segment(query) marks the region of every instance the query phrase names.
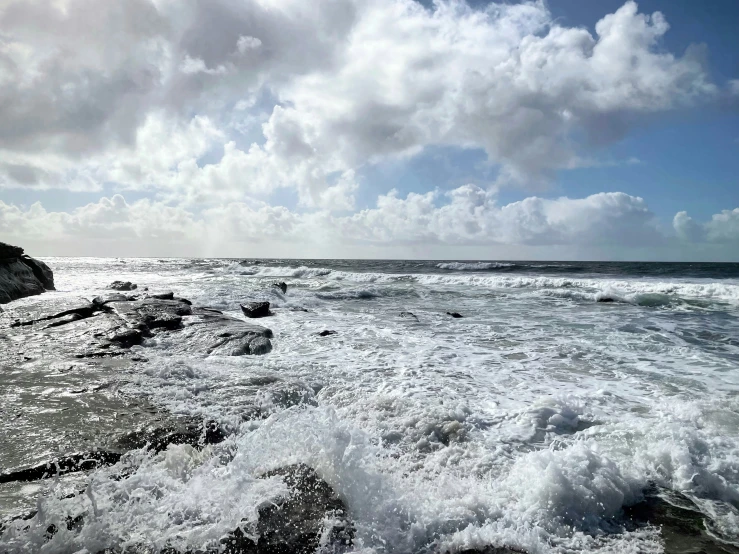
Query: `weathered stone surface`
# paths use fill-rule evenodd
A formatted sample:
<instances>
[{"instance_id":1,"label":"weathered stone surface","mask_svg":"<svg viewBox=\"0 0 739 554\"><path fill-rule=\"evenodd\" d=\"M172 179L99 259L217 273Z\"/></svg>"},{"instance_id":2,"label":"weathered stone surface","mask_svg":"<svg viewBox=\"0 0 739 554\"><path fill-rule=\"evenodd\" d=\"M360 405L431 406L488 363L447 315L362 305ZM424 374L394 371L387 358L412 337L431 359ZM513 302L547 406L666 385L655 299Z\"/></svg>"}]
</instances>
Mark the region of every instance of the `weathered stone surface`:
<instances>
[{"instance_id":1,"label":"weathered stone surface","mask_svg":"<svg viewBox=\"0 0 739 554\"><path fill-rule=\"evenodd\" d=\"M242 311L246 317L251 318L260 318L265 317L270 315L270 302L251 302L249 303L240 305Z\"/></svg>"},{"instance_id":2,"label":"weathered stone surface","mask_svg":"<svg viewBox=\"0 0 739 554\"><path fill-rule=\"evenodd\" d=\"M30 268L34 275L36 277L46 290L55 290L53 272L46 263L23 254L21 261Z\"/></svg>"},{"instance_id":3,"label":"weathered stone surface","mask_svg":"<svg viewBox=\"0 0 739 554\"><path fill-rule=\"evenodd\" d=\"M264 477L281 477L290 490L289 495L259 509L255 535L259 538L256 542L249 538L239 529L222 541L225 554L314 554L320 545L332 553L338 547L348 548L353 543L354 529L348 517L346 506L331 487L316 474L315 470L303 464L298 464L268 472Z\"/></svg>"},{"instance_id":4,"label":"weathered stone surface","mask_svg":"<svg viewBox=\"0 0 739 554\"><path fill-rule=\"evenodd\" d=\"M23 249L19 247L0 242L0 304L7 303L20 298L40 294L47 290L54 290L53 273L46 264L23 254Z\"/></svg>"},{"instance_id":5,"label":"weathered stone surface","mask_svg":"<svg viewBox=\"0 0 739 554\"><path fill-rule=\"evenodd\" d=\"M2 242L0 242L0 260L10 258L15 258L19 257L24 254L24 249L20 247L12 245Z\"/></svg>"},{"instance_id":6,"label":"weathered stone surface","mask_svg":"<svg viewBox=\"0 0 739 554\"><path fill-rule=\"evenodd\" d=\"M41 294L46 291L43 284L38 280L31 269L18 258L4 261L0 261L0 304L7 303L17 299L29 296Z\"/></svg>"},{"instance_id":7,"label":"weathered stone surface","mask_svg":"<svg viewBox=\"0 0 739 554\"><path fill-rule=\"evenodd\" d=\"M114 281L108 288L113 290L124 291L129 291L134 290L138 288L136 284L129 281Z\"/></svg>"},{"instance_id":8,"label":"weathered stone surface","mask_svg":"<svg viewBox=\"0 0 739 554\"><path fill-rule=\"evenodd\" d=\"M273 336L272 331L266 328L220 314L204 313L197 310L193 317L188 318L181 333L181 340L173 341L170 348L176 352L182 352L197 353L209 355L234 356L254 354L265 354L271 350L271 343L268 339Z\"/></svg>"}]
</instances>

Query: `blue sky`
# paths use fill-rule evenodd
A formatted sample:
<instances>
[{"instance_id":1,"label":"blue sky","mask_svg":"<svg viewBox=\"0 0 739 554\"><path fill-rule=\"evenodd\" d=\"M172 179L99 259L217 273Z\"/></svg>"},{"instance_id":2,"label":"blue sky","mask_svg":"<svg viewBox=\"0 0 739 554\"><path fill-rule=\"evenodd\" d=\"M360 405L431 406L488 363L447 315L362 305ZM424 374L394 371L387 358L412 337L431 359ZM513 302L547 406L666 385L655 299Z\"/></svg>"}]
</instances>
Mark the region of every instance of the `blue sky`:
<instances>
[{"instance_id":1,"label":"blue sky","mask_svg":"<svg viewBox=\"0 0 739 554\"><path fill-rule=\"evenodd\" d=\"M207 7L195 1L103 5L73 0L63 12L50 0L12 0L0 9L4 133L0 133L0 240L21 242L49 254L235 255L549 258L736 260L739 253L739 42L735 35L739 4L731 1L641 0L560 0L496 3L447 0L417 4L412 0L320 0L310 6L298 1L213 0Z\"/></svg>"}]
</instances>

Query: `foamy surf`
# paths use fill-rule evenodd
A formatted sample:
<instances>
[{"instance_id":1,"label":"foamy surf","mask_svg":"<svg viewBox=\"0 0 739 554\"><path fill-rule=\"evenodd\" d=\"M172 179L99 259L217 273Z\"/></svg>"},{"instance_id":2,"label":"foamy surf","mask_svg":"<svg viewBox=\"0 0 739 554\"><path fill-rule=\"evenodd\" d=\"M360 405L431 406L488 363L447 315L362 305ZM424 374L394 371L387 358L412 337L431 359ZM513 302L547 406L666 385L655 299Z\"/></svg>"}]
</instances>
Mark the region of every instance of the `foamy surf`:
<instances>
[{"instance_id":1,"label":"foamy surf","mask_svg":"<svg viewBox=\"0 0 739 554\"><path fill-rule=\"evenodd\" d=\"M457 553L471 548L504 547L538 553L670 552L658 525L634 523L630 507L643 505L653 490L671 493L707 522L703 532L725 545L739 539L739 407L737 282L730 278L554 275L443 269L429 262L425 272L392 261L366 266L353 262L264 263L213 260L206 263L134 260L115 265L71 259L56 267L62 291L93 295L118 276L159 287L241 318L239 303L254 299L270 300L274 314L265 321L274 332L273 351L264 357L174 356L163 338L133 348L149 361L123 379L124 394L145 397L169 412L217 420L231 431L226 441L199 451L181 444L159 454L133 450L119 464L90 473L82 495L61 499L61 484L48 483L49 492L38 500L38 514L2 534L0 551L68 553L146 547L155 553L169 546L182 552L218 547L219 539L239 525L253 525L259 508L286 494L280 478L259 479L265 472L296 463L308 464L344 500L355 529L354 541L344 552L381 553ZM278 278L289 285L285 294L271 285ZM66 529L82 513L85 525ZM47 529L53 524L60 530L49 540Z\"/></svg>"}]
</instances>

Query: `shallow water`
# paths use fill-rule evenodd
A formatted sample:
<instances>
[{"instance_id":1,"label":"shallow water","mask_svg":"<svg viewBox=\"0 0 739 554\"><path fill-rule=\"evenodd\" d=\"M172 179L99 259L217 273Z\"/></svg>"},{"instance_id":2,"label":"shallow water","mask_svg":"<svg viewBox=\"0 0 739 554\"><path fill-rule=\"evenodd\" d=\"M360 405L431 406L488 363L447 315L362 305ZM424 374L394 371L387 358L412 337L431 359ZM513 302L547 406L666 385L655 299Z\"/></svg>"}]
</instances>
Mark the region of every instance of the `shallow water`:
<instances>
[{"instance_id":1,"label":"shallow water","mask_svg":"<svg viewBox=\"0 0 739 554\"><path fill-rule=\"evenodd\" d=\"M662 552L662 539L657 528L628 529L621 520L622 507L636 503L651 484L684 493L710 518L712 533L731 544L739 541L739 264L623 264L585 263L92 259L45 259L54 270L59 293L93 297L115 279L131 280L153 290L172 290L178 295L240 317L239 301L270 300L276 314L263 322L275 332L274 350L264 357L192 358L169 355L166 337L140 347L150 361L121 386L128 395L143 396L173 412L206 416L231 425L237 432L222 445L199 452L176 446L158 456L136 453L140 465L134 477L121 481L107 479L117 468L101 469L90 477L89 494L69 501L47 496L38 504L49 519L94 508L95 517L78 533L63 530L44 546L44 552L94 551L123 542L194 549L211 544L283 489L279 480L254 480L260 472L295 462L309 463L345 500L357 527L356 552L421 553L432 544L443 551L489 544L519 547L529 552ZM273 414L264 421L245 421L243 399L274 375L300 382L302 403L257 391L263 408ZM41 548L41 534L30 531L22 548ZM287 295L269 285L278 278L289 283ZM459 312L465 317L453 320L445 312ZM412 311L419 321L399 314ZM321 338L324 329L338 332Z\"/></svg>"}]
</instances>

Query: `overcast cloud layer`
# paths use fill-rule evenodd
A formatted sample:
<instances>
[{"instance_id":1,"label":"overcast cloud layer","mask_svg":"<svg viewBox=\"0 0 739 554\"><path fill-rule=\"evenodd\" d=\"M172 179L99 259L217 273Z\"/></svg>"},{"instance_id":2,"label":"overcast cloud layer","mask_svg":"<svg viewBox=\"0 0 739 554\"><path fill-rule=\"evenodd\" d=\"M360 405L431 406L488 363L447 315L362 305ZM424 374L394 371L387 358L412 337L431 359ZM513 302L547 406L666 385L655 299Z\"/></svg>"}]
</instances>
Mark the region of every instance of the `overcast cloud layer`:
<instances>
[{"instance_id":1,"label":"overcast cloud layer","mask_svg":"<svg viewBox=\"0 0 739 554\"><path fill-rule=\"evenodd\" d=\"M704 51L696 46L679 55L664 51L659 42L669 27L662 14L642 15L633 1L597 23L595 32L559 25L541 2L471 8L461 1L437 1L430 10L411 0L18 0L0 0L0 189L98 191L102 199L63 213L38 203L25 208L0 201L0 239L44 248L42 254L363 256L478 257L619 257L702 253L711 259L739 254L739 208L729 207L706 222L694 221L687 212L676 213L672 228L660 228L644 199L620 193L602 193L579 199L529 197L517 203L500 204L496 190L517 186L541 196L558 171L592 164L594 148L618 141L647 119L721 101L736 94L736 82L714 83L703 64ZM375 164L414 157L430 146L482 149L498 175L486 190L470 184L452 190L403 195L388 190L367 210L356 204L364 170ZM275 198L298 198L289 210ZM147 199L126 202L126 195Z\"/></svg>"}]
</instances>

